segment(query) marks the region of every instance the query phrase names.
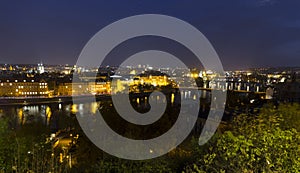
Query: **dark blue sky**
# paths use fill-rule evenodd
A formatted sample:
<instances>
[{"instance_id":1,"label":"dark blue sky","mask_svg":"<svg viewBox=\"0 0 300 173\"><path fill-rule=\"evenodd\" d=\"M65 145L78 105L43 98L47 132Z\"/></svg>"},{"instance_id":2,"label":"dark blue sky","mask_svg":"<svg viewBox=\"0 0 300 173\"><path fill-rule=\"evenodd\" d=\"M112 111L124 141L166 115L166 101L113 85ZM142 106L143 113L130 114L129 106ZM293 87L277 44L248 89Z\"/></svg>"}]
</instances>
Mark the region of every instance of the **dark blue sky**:
<instances>
[{"instance_id":1,"label":"dark blue sky","mask_svg":"<svg viewBox=\"0 0 300 173\"><path fill-rule=\"evenodd\" d=\"M253 67L284 66L300 66L300 1L276 0L262 0L202 1L196 0L192 1L172 0L148 1L144 0L116 1L112 0L106 1L53 0L45 1L21 1L7 0L0 3L0 63L37 63L42 61L47 64L75 64L78 56L83 47L90 38L103 27L119 19L133 15L149 13L166 14L186 21L198 28L210 41L216 50L220 57L225 69L239 69Z\"/></svg>"}]
</instances>

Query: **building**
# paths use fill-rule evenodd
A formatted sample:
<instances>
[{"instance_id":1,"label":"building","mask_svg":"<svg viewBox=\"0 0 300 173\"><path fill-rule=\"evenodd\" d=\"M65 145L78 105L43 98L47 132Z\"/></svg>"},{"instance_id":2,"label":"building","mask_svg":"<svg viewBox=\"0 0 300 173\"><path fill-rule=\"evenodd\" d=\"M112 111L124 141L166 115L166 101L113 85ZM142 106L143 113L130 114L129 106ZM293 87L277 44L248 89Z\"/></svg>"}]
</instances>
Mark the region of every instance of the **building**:
<instances>
[{"instance_id":1,"label":"building","mask_svg":"<svg viewBox=\"0 0 300 173\"><path fill-rule=\"evenodd\" d=\"M40 63L39 65L38 63L37 71L40 75L41 74L45 72L45 69L42 63Z\"/></svg>"},{"instance_id":2,"label":"building","mask_svg":"<svg viewBox=\"0 0 300 173\"><path fill-rule=\"evenodd\" d=\"M20 81L16 80L12 81L11 80L7 80L5 81L0 81L0 97L23 97L42 96L47 96L49 95L48 84L44 81L43 80L38 82L33 80L27 81L29 80L24 80Z\"/></svg>"},{"instance_id":3,"label":"building","mask_svg":"<svg viewBox=\"0 0 300 173\"><path fill-rule=\"evenodd\" d=\"M80 95L89 93L88 87L87 83L63 83L59 84L57 91L57 95L61 96L65 96Z\"/></svg>"},{"instance_id":4,"label":"building","mask_svg":"<svg viewBox=\"0 0 300 173\"><path fill-rule=\"evenodd\" d=\"M127 88L129 82L126 80L122 80L119 78L115 78L111 83L111 94L121 93L125 91Z\"/></svg>"},{"instance_id":5,"label":"building","mask_svg":"<svg viewBox=\"0 0 300 173\"><path fill-rule=\"evenodd\" d=\"M82 82L78 83L60 83L57 89L57 95L66 96L78 95L91 94L95 94L93 95L100 94L109 94L111 91L110 86L110 82Z\"/></svg>"},{"instance_id":6,"label":"building","mask_svg":"<svg viewBox=\"0 0 300 173\"><path fill-rule=\"evenodd\" d=\"M111 87L110 82L100 81L96 82L89 82L88 85L88 89L90 93L95 95L96 94L110 94L111 92Z\"/></svg>"},{"instance_id":7,"label":"building","mask_svg":"<svg viewBox=\"0 0 300 173\"><path fill-rule=\"evenodd\" d=\"M133 85L152 85L156 87L157 86L165 86L170 84L171 82L166 74L160 73L162 72L153 71L145 72L145 73L135 77L134 80Z\"/></svg>"}]
</instances>

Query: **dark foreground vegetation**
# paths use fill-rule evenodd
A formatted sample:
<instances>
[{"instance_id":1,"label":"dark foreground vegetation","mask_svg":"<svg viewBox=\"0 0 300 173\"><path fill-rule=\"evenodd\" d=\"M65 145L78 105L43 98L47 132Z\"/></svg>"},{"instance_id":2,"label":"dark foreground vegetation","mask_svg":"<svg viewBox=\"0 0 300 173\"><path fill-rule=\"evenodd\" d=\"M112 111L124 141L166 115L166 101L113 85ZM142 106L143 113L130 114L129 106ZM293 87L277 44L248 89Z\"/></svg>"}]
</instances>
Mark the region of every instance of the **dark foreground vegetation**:
<instances>
[{"instance_id":1,"label":"dark foreground vegetation","mask_svg":"<svg viewBox=\"0 0 300 173\"><path fill-rule=\"evenodd\" d=\"M300 172L300 104L289 104L276 105L268 104L264 105L256 115L242 114L236 116L230 121L221 126L211 140L203 146L198 146L198 136L192 135L177 148L166 155L155 159L143 161L130 161L116 158L105 153L98 149L87 139L80 129L76 129L72 132L79 135L78 141L68 150L72 155L72 162L69 158L61 157L61 151L52 149L53 144L47 140L50 133L48 129L41 125L38 121L34 121L24 124L20 127L14 124L12 120L2 117L0 121L0 172L188 172L222 172L226 173L237 172L247 173L262 172ZM76 119L70 116L66 116L63 121L69 121L76 124Z\"/></svg>"}]
</instances>

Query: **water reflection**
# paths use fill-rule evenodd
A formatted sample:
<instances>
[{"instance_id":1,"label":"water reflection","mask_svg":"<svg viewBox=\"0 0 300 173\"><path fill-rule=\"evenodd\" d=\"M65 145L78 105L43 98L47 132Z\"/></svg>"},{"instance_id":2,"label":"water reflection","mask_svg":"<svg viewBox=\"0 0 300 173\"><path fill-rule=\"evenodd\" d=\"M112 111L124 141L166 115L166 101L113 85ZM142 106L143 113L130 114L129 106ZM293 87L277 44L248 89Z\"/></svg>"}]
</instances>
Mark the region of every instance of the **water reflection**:
<instances>
[{"instance_id":1,"label":"water reflection","mask_svg":"<svg viewBox=\"0 0 300 173\"><path fill-rule=\"evenodd\" d=\"M60 103L43 104L37 105L29 105L7 106L0 106L0 117L6 117L12 120L17 125L23 125L27 123L36 122L41 123L47 127L54 130L54 131L64 127L68 124L63 117L68 117L76 119L75 114L79 113L80 116L84 116L86 113L90 114L95 115L99 109L101 109L102 105L106 102L112 107L112 102L103 100L105 101L92 102L90 103L74 104L68 103L68 104L60 102ZM181 92L180 94L173 93L169 94L166 98L158 95L156 96L150 95L151 99L155 99L157 103L169 102L173 106L177 106L180 100L180 96L185 99L189 99L193 100L200 99L201 101L205 100L209 102L210 100L210 92L205 91L201 91L200 94L186 90ZM141 108L148 108L149 100L150 100L149 96L141 95L133 99L135 105ZM206 108L201 107L201 109L205 109Z\"/></svg>"},{"instance_id":2,"label":"water reflection","mask_svg":"<svg viewBox=\"0 0 300 173\"><path fill-rule=\"evenodd\" d=\"M91 112L92 114L96 114L97 110L98 112L99 102L94 102L92 103L91 104Z\"/></svg>"},{"instance_id":3,"label":"water reflection","mask_svg":"<svg viewBox=\"0 0 300 173\"><path fill-rule=\"evenodd\" d=\"M23 109L19 109L18 114L19 122L20 124L24 124L24 114Z\"/></svg>"},{"instance_id":4,"label":"water reflection","mask_svg":"<svg viewBox=\"0 0 300 173\"><path fill-rule=\"evenodd\" d=\"M52 113L50 108L48 105L46 108L46 113L47 121L46 119L47 125L49 125Z\"/></svg>"},{"instance_id":5,"label":"water reflection","mask_svg":"<svg viewBox=\"0 0 300 173\"><path fill-rule=\"evenodd\" d=\"M76 114L78 111L77 107L79 106L77 104L73 104L72 106L71 104L71 112L72 114Z\"/></svg>"}]
</instances>

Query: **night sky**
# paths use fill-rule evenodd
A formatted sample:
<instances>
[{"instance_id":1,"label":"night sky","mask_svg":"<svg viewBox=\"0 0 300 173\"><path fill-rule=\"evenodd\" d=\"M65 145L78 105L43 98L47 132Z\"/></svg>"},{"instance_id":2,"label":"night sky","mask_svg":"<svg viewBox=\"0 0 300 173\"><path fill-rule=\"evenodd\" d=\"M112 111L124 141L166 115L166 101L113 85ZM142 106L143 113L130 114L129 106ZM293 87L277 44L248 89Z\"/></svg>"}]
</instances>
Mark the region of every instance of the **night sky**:
<instances>
[{"instance_id":1,"label":"night sky","mask_svg":"<svg viewBox=\"0 0 300 173\"><path fill-rule=\"evenodd\" d=\"M94 34L107 25L117 20L134 15L150 13L170 15L186 21L198 28L210 41L219 55L225 69L241 69L255 67L300 66L300 1L278 0L262 0L204 1L162 0L156 1L152 0L104 1L55 0L43 1L22 1L6 0L0 3L0 63L23 64L35 64L41 61L45 64L75 64L78 57L83 47Z\"/></svg>"}]
</instances>

